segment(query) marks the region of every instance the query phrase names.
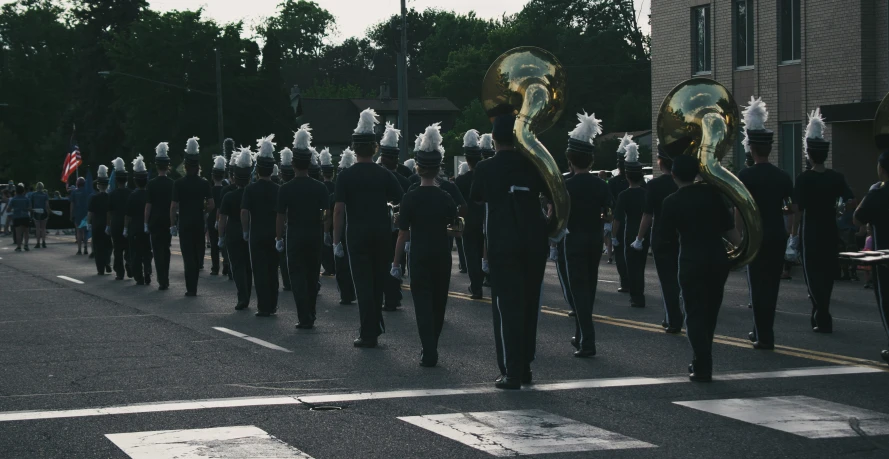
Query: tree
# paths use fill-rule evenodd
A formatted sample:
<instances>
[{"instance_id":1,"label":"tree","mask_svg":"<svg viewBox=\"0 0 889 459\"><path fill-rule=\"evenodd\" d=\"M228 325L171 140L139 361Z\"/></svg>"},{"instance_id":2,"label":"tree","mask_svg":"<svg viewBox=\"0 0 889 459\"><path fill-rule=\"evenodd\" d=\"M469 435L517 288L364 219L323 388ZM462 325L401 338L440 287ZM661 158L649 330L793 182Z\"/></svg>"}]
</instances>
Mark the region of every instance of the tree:
<instances>
[{"instance_id":1,"label":"tree","mask_svg":"<svg viewBox=\"0 0 889 459\"><path fill-rule=\"evenodd\" d=\"M325 80L320 83L316 81L312 86L302 91L302 97L307 98L320 98L333 99L356 98L360 98L364 96L360 87L350 84L342 85L338 85L329 80Z\"/></svg>"},{"instance_id":2,"label":"tree","mask_svg":"<svg viewBox=\"0 0 889 459\"><path fill-rule=\"evenodd\" d=\"M273 34L280 43L285 58L298 60L318 57L324 48L324 40L330 33L335 24L334 16L313 1L299 0L286 0L278 6L278 15L269 18L256 29L266 40Z\"/></svg>"}]
</instances>

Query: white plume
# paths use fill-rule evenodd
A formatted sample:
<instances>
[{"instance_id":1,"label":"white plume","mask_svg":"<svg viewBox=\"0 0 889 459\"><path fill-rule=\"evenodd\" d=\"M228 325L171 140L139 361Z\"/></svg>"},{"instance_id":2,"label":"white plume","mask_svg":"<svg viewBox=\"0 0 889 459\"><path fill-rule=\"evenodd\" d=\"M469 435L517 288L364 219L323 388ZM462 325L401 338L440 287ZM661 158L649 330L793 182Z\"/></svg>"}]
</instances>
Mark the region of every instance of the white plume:
<instances>
[{"instance_id":1,"label":"white plume","mask_svg":"<svg viewBox=\"0 0 889 459\"><path fill-rule=\"evenodd\" d=\"M305 124L300 127L300 129L294 133L293 145L294 149L301 150L306 150L310 148L312 137L311 133L311 129L308 124Z\"/></svg>"},{"instance_id":2,"label":"white plume","mask_svg":"<svg viewBox=\"0 0 889 459\"><path fill-rule=\"evenodd\" d=\"M350 148L346 148L343 153L340 160L339 165L339 169L344 169L349 167L354 164L355 160L355 154Z\"/></svg>"},{"instance_id":3,"label":"white plume","mask_svg":"<svg viewBox=\"0 0 889 459\"><path fill-rule=\"evenodd\" d=\"M742 133L743 135L742 142L741 142L744 149L745 153L750 153L749 138L748 136L747 129L744 129Z\"/></svg>"},{"instance_id":4,"label":"white plume","mask_svg":"<svg viewBox=\"0 0 889 459\"><path fill-rule=\"evenodd\" d=\"M156 158L167 158L168 156L168 148L169 150L168 142L160 142L156 147L155 152L156 150Z\"/></svg>"},{"instance_id":5,"label":"white plume","mask_svg":"<svg viewBox=\"0 0 889 459\"><path fill-rule=\"evenodd\" d=\"M467 163L468 162L461 162L458 168L458 175L462 175L468 172L469 171L469 167Z\"/></svg>"},{"instance_id":6,"label":"white plume","mask_svg":"<svg viewBox=\"0 0 889 459\"><path fill-rule=\"evenodd\" d=\"M421 133L420 135L419 133L415 139L414 146L414 150L415 152L420 150L420 147L423 141L423 134Z\"/></svg>"},{"instance_id":7,"label":"white plume","mask_svg":"<svg viewBox=\"0 0 889 459\"><path fill-rule=\"evenodd\" d=\"M313 147L311 150L311 155L310 162L311 166L313 166L318 167L320 163L319 161L320 155Z\"/></svg>"},{"instance_id":8,"label":"white plume","mask_svg":"<svg viewBox=\"0 0 889 459\"><path fill-rule=\"evenodd\" d=\"M494 150L493 139L492 134L486 133L481 136L480 141L480 148L483 150Z\"/></svg>"},{"instance_id":9,"label":"white plume","mask_svg":"<svg viewBox=\"0 0 889 459\"><path fill-rule=\"evenodd\" d=\"M286 147L280 151L281 165L283 167L287 167L292 166L293 153L290 149Z\"/></svg>"},{"instance_id":10,"label":"white plume","mask_svg":"<svg viewBox=\"0 0 889 459\"><path fill-rule=\"evenodd\" d=\"M326 147L321 151L320 156L320 161L322 166L331 166L332 164L332 159L331 155L329 151L329 148Z\"/></svg>"},{"instance_id":11,"label":"white plume","mask_svg":"<svg viewBox=\"0 0 889 459\"><path fill-rule=\"evenodd\" d=\"M199 154L199 142L198 144L199 138L197 137L193 137L188 139L185 151L187 155L195 155Z\"/></svg>"},{"instance_id":12,"label":"white plume","mask_svg":"<svg viewBox=\"0 0 889 459\"><path fill-rule=\"evenodd\" d=\"M594 113L589 115L585 112L577 114L579 122L575 129L569 133L569 137L573 139L589 143L591 143L596 136L602 133L601 119L596 119Z\"/></svg>"},{"instance_id":13,"label":"white plume","mask_svg":"<svg viewBox=\"0 0 889 459\"><path fill-rule=\"evenodd\" d=\"M107 166L103 165L99 165L98 168L98 177L101 178L108 178L108 170Z\"/></svg>"},{"instance_id":14,"label":"white plume","mask_svg":"<svg viewBox=\"0 0 889 459\"><path fill-rule=\"evenodd\" d=\"M229 165L233 167L237 167L238 163L238 157L240 156L240 152L236 150L233 150L231 156L229 160Z\"/></svg>"},{"instance_id":15,"label":"white plume","mask_svg":"<svg viewBox=\"0 0 889 459\"><path fill-rule=\"evenodd\" d=\"M123 159L119 157L116 157L112 162L113 168L114 166L115 171L120 172L125 172L125 164Z\"/></svg>"},{"instance_id":16,"label":"white plume","mask_svg":"<svg viewBox=\"0 0 889 459\"><path fill-rule=\"evenodd\" d=\"M625 160L628 163L634 163L638 162L638 156L639 154L638 150L638 146L634 141L629 141L625 148L626 153Z\"/></svg>"},{"instance_id":17,"label":"white plume","mask_svg":"<svg viewBox=\"0 0 889 459\"><path fill-rule=\"evenodd\" d=\"M361 112L358 124L354 132L356 134L374 134L374 126L379 123L376 112L369 108Z\"/></svg>"},{"instance_id":18,"label":"white plume","mask_svg":"<svg viewBox=\"0 0 889 459\"><path fill-rule=\"evenodd\" d=\"M226 161L224 156L220 155L215 157L214 158L214 164L213 169L220 170L224 170L226 165Z\"/></svg>"},{"instance_id":19,"label":"white plume","mask_svg":"<svg viewBox=\"0 0 889 459\"><path fill-rule=\"evenodd\" d=\"M400 137L401 139L401 132L399 129L395 129L391 123L387 122L384 134L380 142L380 146L391 148L398 148Z\"/></svg>"},{"instance_id":20,"label":"white plume","mask_svg":"<svg viewBox=\"0 0 889 459\"><path fill-rule=\"evenodd\" d=\"M823 133L825 126L824 118L821 116L820 107L817 108L809 114L808 123L805 133L805 138L810 139L816 139L823 140Z\"/></svg>"},{"instance_id":21,"label":"white plume","mask_svg":"<svg viewBox=\"0 0 889 459\"><path fill-rule=\"evenodd\" d=\"M146 168L143 157L140 153L132 162L133 167L133 171L138 173L142 173L146 172Z\"/></svg>"},{"instance_id":22,"label":"white plume","mask_svg":"<svg viewBox=\"0 0 889 459\"><path fill-rule=\"evenodd\" d=\"M420 146L420 150L428 152L437 151L444 153L441 144L442 140L440 121L427 127L424 133L422 142Z\"/></svg>"},{"instance_id":23,"label":"white plume","mask_svg":"<svg viewBox=\"0 0 889 459\"><path fill-rule=\"evenodd\" d=\"M625 154L627 145L632 141L633 136L628 133L626 133L621 139L617 152L619 154Z\"/></svg>"},{"instance_id":24,"label":"white plume","mask_svg":"<svg viewBox=\"0 0 889 459\"><path fill-rule=\"evenodd\" d=\"M409 159L404 162L404 165L412 171L414 171L415 167L415 160L413 159Z\"/></svg>"},{"instance_id":25,"label":"white plume","mask_svg":"<svg viewBox=\"0 0 889 459\"><path fill-rule=\"evenodd\" d=\"M765 104L762 99L751 96L748 106L742 111L743 121L745 126L745 130L765 130L765 123L768 118L768 112Z\"/></svg>"},{"instance_id":26,"label":"white plume","mask_svg":"<svg viewBox=\"0 0 889 459\"><path fill-rule=\"evenodd\" d=\"M257 146L259 150L259 157L268 158L274 158L274 150L275 144L273 140L275 136L273 133L268 136L257 140Z\"/></svg>"},{"instance_id":27,"label":"white plume","mask_svg":"<svg viewBox=\"0 0 889 459\"><path fill-rule=\"evenodd\" d=\"M237 167L244 168L251 168L253 165L253 153L249 147L241 147L238 156Z\"/></svg>"},{"instance_id":28,"label":"white plume","mask_svg":"<svg viewBox=\"0 0 889 459\"><path fill-rule=\"evenodd\" d=\"M272 176L278 176L279 174L279 169L277 164L276 163L273 167Z\"/></svg>"},{"instance_id":29,"label":"white plume","mask_svg":"<svg viewBox=\"0 0 889 459\"><path fill-rule=\"evenodd\" d=\"M479 147L480 139L480 133L474 129L470 129L464 134L463 141L463 148L475 148Z\"/></svg>"}]
</instances>

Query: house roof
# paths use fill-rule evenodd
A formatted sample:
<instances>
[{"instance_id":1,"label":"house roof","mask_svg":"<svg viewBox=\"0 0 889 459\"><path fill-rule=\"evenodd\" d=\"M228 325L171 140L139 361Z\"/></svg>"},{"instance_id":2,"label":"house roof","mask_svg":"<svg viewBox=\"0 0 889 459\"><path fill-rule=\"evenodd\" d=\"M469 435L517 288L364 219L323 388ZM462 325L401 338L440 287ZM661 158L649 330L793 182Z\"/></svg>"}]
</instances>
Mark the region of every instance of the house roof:
<instances>
[{"instance_id":1,"label":"house roof","mask_svg":"<svg viewBox=\"0 0 889 459\"><path fill-rule=\"evenodd\" d=\"M596 138L597 141L602 141L621 138L627 133L633 136L633 138L637 138L642 137L647 135L651 135L652 131L650 130L630 131L627 132L623 131L619 131L601 135Z\"/></svg>"},{"instance_id":2,"label":"house roof","mask_svg":"<svg viewBox=\"0 0 889 459\"><path fill-rule=\"evenodd\" d=\"M454 104L447 99L443 98L413 98L408 100L408 112L458 112L459 110ZM378 99L349 99L359 111L370 108L378 112L398 112L398 98Z\"/></svg>"}]
</instances>

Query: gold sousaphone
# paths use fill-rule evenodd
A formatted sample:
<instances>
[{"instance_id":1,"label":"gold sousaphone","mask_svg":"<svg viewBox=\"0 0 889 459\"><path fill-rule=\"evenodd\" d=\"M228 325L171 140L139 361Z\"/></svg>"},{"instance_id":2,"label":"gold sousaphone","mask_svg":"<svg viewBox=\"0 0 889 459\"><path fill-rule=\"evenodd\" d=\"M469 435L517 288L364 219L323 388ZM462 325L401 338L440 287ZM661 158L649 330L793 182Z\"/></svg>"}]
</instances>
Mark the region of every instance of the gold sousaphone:
<instances>
[{"instance_id":1,"label":"gold sousaphone","mask_svg":"<svg viewBox=\"0 0 889 459\"><path fill-rule=\"evenodd\" d=\"M715 187L728 198L739 211L746 228L741 242L737 247L727 243L728 258L735 268L749 263L755 258L762 242L762 225L761 216L753 197L737 177L720 165L720 161L734 145L734 140L739 127L739 116L738 107L731 94L724 86L710 79L694 78L677 85L665 98L659 110L657 122L657 133L660 144L671 156L687 155L700 159L700 174L704 181Z\"/></svg>"},{"instance_id":2,"label":"gold sousaphone","mask_svg":"<svg viewBox=\"0 0 889 459\"><path fill-rule=\"evenodd\" d=\"M517 117L514 129L517 149L529 157L542 176L552 197L554 209L553 216L550 221L549 233L551 237L560 237L566 227L570 208L570 200L557 164L546 148L537 140L536 135L550 128L560 117L565 107L566 77L562 65L550 52L536 47L520 47L508 51L495 60L487 72L482 85L482 104L488 116L495 117L504 114L512 114Z\"/></svg>"}]
</instances>

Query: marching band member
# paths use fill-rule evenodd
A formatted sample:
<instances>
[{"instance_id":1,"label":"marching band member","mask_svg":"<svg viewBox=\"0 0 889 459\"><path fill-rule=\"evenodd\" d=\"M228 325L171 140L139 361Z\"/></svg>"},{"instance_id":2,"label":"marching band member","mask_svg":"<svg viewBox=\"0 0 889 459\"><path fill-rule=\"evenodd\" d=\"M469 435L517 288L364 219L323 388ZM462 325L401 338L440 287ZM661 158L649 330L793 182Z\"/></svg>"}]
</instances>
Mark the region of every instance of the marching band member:
<instances>
[{"instance_id":1,"label":"marching band member","mask_svg":"<svg viewBox=\"0 0 889 459\"><path fill-rule=\"evenodd\" d=\"M312 159L312 153L309 148L311 140L311 134L308 125L303 125L294 137L294 152L286 151L292 159L288 157L288 164L292 164L295 177L279 188L277 201L276 248L281 253L286 253L286 260L298 316L297 329L312 329L316 318L316 306L321 259L323 224L322 218L324 211L328 206L329 198L326 185L309 177L308 172Z\"/></svg>"},{"instance_id":2,"label":"marching band member","mask_svg":"<svg viewBox=\"0 0 889 459\"><path fill-rule=\"evenodd\" d=\"M123 280L125 275L132 278L131 269L129 262L130 256L127 239L123 234L125 226L126 206L131 191L127 186L128 174L126 170L124 160L119 157L112 161L115 178L115 188L109 195L109 210L108 221L114 256L113 269L116 274L115 280Z\"/></svg>"},{"instance_id":3,"label":"marching band member","mask_svg":"<svg viewBox=\"0 0 889 459\"><path fill-rule=\"evenodd\" d=\"M211 190L211 194L214 204L214 209L208 209L206 225L208 229L208 233L211 252L211 275L218 275L220 267L220 251L218 245L219 237L217 225L218 215L218 207L221 203L227 164L226 158L223 154L214 158L214 165L211 172L211 176L214 182Z\"/></svg>"},{"instance_id":4,"label":"marching band member","mask_svg":"<svg viewBox=\"0 0 889 459\"><path fill-rule=\"evenodd\" d=\"M399 149L399 142L401 135L400 130L394 128L391 123L386 123L385 129L379 147L380 152L379 157L379 164L385 169L391 172L398 182L403 192L407 192L411 185L410 180L397 172ZM384 288L384 311L396 311L401 305L402 296L401 287L401 279L395 279L387 276ZM393 250L398 239L398 228L393 225L391 235L391 242Z\"/></svg>"},{"instance_id":5,"label":"marching band member","mask_svg":"<svg viewBox=\"0 0 889 459\"><path fill-rule=\"evenodd\" d=\"M109 185L108 168L104 165L99 165L97 183L98 193L92 195L89 200L88 215L88 230L92 233L94 258L97 269L97 274L102 275L111 272L110 260L112 248L111 246L110 227L108 227L109 201L109 196L106 191Z\"/></svg>"},{"instance_id":6,"label":"marching band member","mask_svg":"<svg viewBox=\"0 0 889 459\"><path fill-rule=\"evenodd\" d=\"M772 148L773 131L765 129L764 124L768 118L766 106L761 99L751 97L748 107L742 112L745 129L745 146L749 149L753 165L742 170L738 177L752 195L760 212L763 228L763 240L756 258L746 268L754 318L754 331L748 335L755 349L774 350L774 321L787 238L787 233L784 221L784 202L793 195L793 184L788 174L770 163L768 158ZM740 214L736 208L735 213L736 224L741 223Z\"/></svg>"},{"instance_id":7,"label":"marching band member","mask_svg":"<svg viewBox=\"0 0 889 459\"><path fill-rule=\"evenodd\" d=\"M485 206L475 202L470 198L470 194L476 168L482 158L480 147L480 133L473 129L464 133L464 154L468 171L459 175L454 181L462 196L467 203L467 209L462 240L465 264L470 281L469 290L472 299L483 299L483 289L484 275L481 264L484 242L483 226L485 217Z\"/></svg>"},{"instance_id":8,"label":"marching band member","mask_svg":"<svg viewBox=\"0 0 889 459\"><path fill-rule=\"evenodd\" d=\"M341 257L334 256L336 272L335 276L340 297L340 305L350 305L356 300L355 287L352 276L349 258L345 256ZM338 175L355 163L355 154L351 149L346 148L341 156L338 168L339 170ZM324 250L334 254L332 236L333 227L331 219L328 219L328 223L327 228L331 235L329 242L325 241L325 245L329 246ZM330 203L328 211L330 215L334 215L336 203L336 196L335 192L330 195ZM345 238L342 237L343 251L348 254L348 243Z\"/></svg>"},{"instance_id":9,"label":"marching band member","mask_svg":"<svg viewBox=\"0 0 889 459\"><path fill-rule=\"evenodd\" d=\"M613 200L617 200L620 194L629 187L625 171L625 162L626 147L632 140L632 135L627 133L621 140L620 144L617 151L617 172L619 173L607 181ZM623 232L616 231L612 225L612 245L614 252L615 262L619 276L619 292L625 293L629 293L629 283L627 274L625 253L624 248Z\"/></svg>"},{"instance_id":10,"label":"marching band member","mask_svg":"<svg viewBox=\"0 0 889 459\"><path fill-rule=\"evenodd\" d=\"M645 268L649 246L648 240L635 241L632 247L627 243L632 236L637 233L641 223L646 197L646 191L642 186L644 179L642 173L642 165L638 160L638 145L630 140L625 149L624 169L622 173L629 186L617 197L614 214L613 230L619 237L621 243L617 248L623 254L627 286L630 294L630 307L645 307L644 285L645 281Z\"/></svg>"},{"instance_id":11,"label":"marching band member","mask_svg":"<svg viewBox=\"0 0 889 459\"><path fill-rule=\"evenodd\" d=\"M200 167L199 145L197 137L191 137L187 142L185 153L185 164L186 176L175 181L173 186L170 211L170 222L176 222L177 212L179 216L178 225L172 223L170 229L172 236L179 236L184 268L186 291L185 296L193 297L197 295L197 288L200 268L202 264L205 250L204 229L205 222L204 215L204 206L206 200L206 208L212 210L215 205L209 183L198 175Z\"/></svg>"},{"instance_id":12,"label":"marching band member","mask_svg":"<svg viewBox=\"0 0 889 459\"><path fill-rule=\"evenodd\" d=\"M340 258L348 256L360 310L360 335L353 343L355 347L369 348L377 346L378 336L385 331L381 310L385 286L389 278L389 261L392 257L391 228L392 221L389 217L389 203L400 203L403 191L397 180L391 172L376 165L373 160L377 145L374 128L378 123L375 111L368 109L361 113L359 123L352 136L354 152L357 156L357 162L340 173L336 185L333 240L335 255ZM343 245L342 240L348 240L348 255Z\"/></svg>"},{"instance_id":13,"label":"marching band member","mask_svg":"<svg viewBox=\"0 0 889 459\"><path fill-rule=\"evenodd\" d=\"M422 184L406 194L401 203L399 221L399 236L390 273L393 278L400 280L402 273L401 261L408 237L412 241L411 265L411 292L416 313L416 319L422 347L420 366L434 367L438 360L438 343L443 325L450 281L452 260L449 247L447 226L453 223L457 215L457 206L449 194L436 185L436 180L443 160L440 127L438 123L426 128L423 145L415 157Z\"/></svg>"},{"instance_id":14,"label":"marching band member","mask_svg":"<svg viewBox=\"0 0 889 459\"><path fill-rule=\"evenodd\" d=\"M279 153L281 165L280 174L281 180L278 184L286 183L293 179L295 175L295 171L293 167L293 153L289 148L285 147ZM289 271L286 251L279 251L279 268L282 281L283 291L292 291L291 277ZM303 125L300 130L309 126Z\"/></svg>"},{"instance_id":15,"label":"marching band member","mask_svg":"<svg viewBox=\"0 0 889 459\"><path fill-rule=\"evenodd\" d=\"M252 290L253 278L253 271L251 265L249 242L243 236L245 232L241 222L241 213L243 197L246 187L250 182L253 166L253 157L249 148L241 148L239 152L233 152L229 162L232 173L233 189L223 195L219 213L219 244L223 245L228 255L232 278L237 288L237 303L234 310L243 310L249 307Z\"/></svg>"},{"instance_id":16,"label":"marching band member","mask_svg":"<svg viewBox=\"0 0 889 459\"><path fill-rule=\"evenodd\" d=\"M129 195L126 206L125 225L123 235L128 238L128 244L130 256L130 268L137 285L147 285L151 284L152 262L151 242L149 234L143 231L145 209L147 194L146 188L148 181L148 173L142 155L138 155L133 162L133 173L136 189Z\"/></svg>"},{"instance_id":17,"label":"marching band member","mask_svg":"<svg viewBox=\"0 0 889 459\"><path fill-rule=\"evenodd\" d=\"M330 231L330 224L325 224L324 245L321 252L321 262L323 270L322 276L336 276L336 266L331 244L332 238ZM333 176L335 169L332 162L332 158L328 148L324 148L320 153L321 170L324 184L327 189L329 196L333 196L335 192L335 184L333 180ZM332 214L332 208L327 214ZM328 221L330 220L328 215Z\"/></svg>"},{"instance_id":18,"label":"marching band member","mask_svg":"<svg viewBox=\"0 0 889 459\"><path fill-rule=\"evenodd\" d=\"M243 235L248 242L257 300L257 317L269 317L277 312L279 259L275 244L276 222L277 217L276 206L279 186L271 181L271 175L275 161L274 156L274 134L258 140L259 153L256 160L256 172L260 179L245 188L242 199L240 215Z\"/></svg>"},{"instance_id":19,"label":"marching band member","mask_svg":"<svg viewBox=\"0 0 889 459\"><path fill-rule=\"evenodd\" d=\"M169 284L170 248L172 236L170 229L172 225L170 219L170 213L173 185L173 180L167 176L170 164L167 142L160 142L155 150L156 154L155 160L158 176L149 181L146 190L146 200L144 222L144 231L150 234L150 238L158 284L158 290L168 290Z\"/></svg>"}]
</instances>

